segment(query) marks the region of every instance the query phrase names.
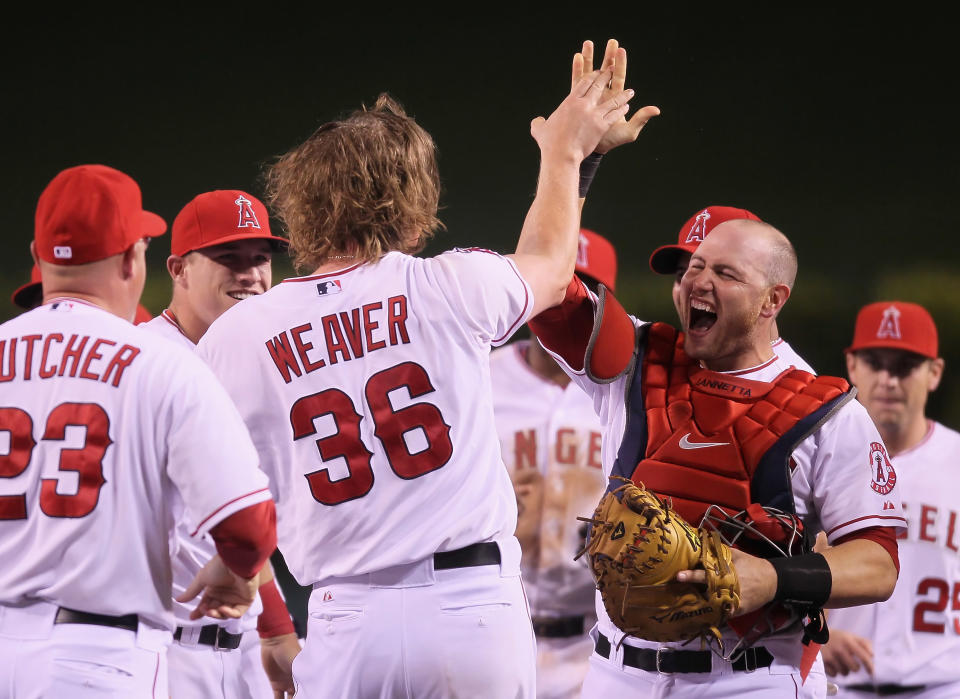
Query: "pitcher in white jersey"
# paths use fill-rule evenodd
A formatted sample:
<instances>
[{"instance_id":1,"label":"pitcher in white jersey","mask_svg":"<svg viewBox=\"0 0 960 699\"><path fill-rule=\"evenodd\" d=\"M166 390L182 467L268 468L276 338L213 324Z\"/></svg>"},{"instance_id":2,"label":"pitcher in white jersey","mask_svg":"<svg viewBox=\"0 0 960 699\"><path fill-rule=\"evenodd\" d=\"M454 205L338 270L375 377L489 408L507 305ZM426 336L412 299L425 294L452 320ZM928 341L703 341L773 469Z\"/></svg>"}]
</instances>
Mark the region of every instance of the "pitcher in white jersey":
<instances>
[{"instance_id":1,"label":"pitcher in white jersey","mask_svg":"<svg viewBox=\"0 0 960 699\"><path fill-rule=\"evenodd\" d=\"M492 352L490 361L494 412L503 460L514 484L518 509L517 537L522 549L521 569L537 639L537 697L543 699L579 696L593 644L586 632L595 624L594 597L595 585L586 558L574 560L584 543L585 525L576 518L591 515L607 484L601 468L601 425L588 395L570 379L535 339L516 341ZM575 274L594 289L599 282L613 289L616 275L616 254L611 242L593 231L581 228Z\"/></svg>"},{"instance_id":2,"label":"pitcher in white jersey","mask_svg":"<svg viewBox=\"0 0 960 699\"><path fill-rule=\"evenodd\" d=\"M960 697L960 479L956 456L960 448L960 434L926 416L927 396L940 385L945 361L938 356L938 334L932 317L923 306L903 301L884 301L866 305L857 315L853 341L846 353L848 373L890 452L898 476L907 520L907 532L899 541L901 575L891 599L878 604L834 611L830 613L831 641L822 649L828 672L841 687L840 694L849 697L892 696L933 698Z\"/></svg>"},{"instance_id":3,"label":"pitcher in white jersey","mask_svg":"<svg viewBox=\"0 0 960 699\"><path fill-rule=\"evenodd\" d=\"M145 280L145 249L150 238L165 232L163 219L142 209L140 189L128 175L103 165L84 165L58 173L39 198L32 253L41 270L44 304L0 326L0 391L0 559L0 697L168 697L166 651L174 625L169 539L178 516L191 525L190 537L211 536L218 552L178 597L183 603L203 594L191 617L238 618L253 602L258 572L275 545L275 516L266 476L257 467L257 456L241 418L214 376L192 353L131 324Z\"/></svg>"},{"instance_id":4,"label":"pitcher in white jersey","mask_svg":"<svg viewBox=\"0 0 960 699\"><path fill-rule=\"evenodd\" d=\"M196 195L179 213L173 223L167 269L173 281L172 301L162 314L144 326L194 351L196 343L219 314L246 298L265 292L272 284L271 256L285 246L286 240L271 234L267 210L255 196L241 190L217 190ZM229 699L272 699L275 691L293 693L291 663L301 648L269 563L261 571L257 600L240 620L230 619L212 623L208 620L190 620L190 606L175 602L177 625L168 655L171 696L180 698ZM174 594L180 594L196 573L216 552L210 537L191 537L188 527L182 521L172 542Z\"/></svg>"},{"instance_id":5,"label":"pitcher in white jersey","mask_svg":"<svg viewBox=\"0 0 960 699\"><path fill-rule=\"evenodd\" d=\"M507 257L479 248L459 249L431 258L414 257L437 227L439 188L434 142L389 96L381 95L374 106L320 127L307 141L280 158L268 174L268 200L287 227L296 265L312 274L288 280L224 313L210 328L198 348L232 395L248 424L278 501L280 549L299 583L312 585L306 645L292 666L299 691L310 697L532 697L534 692L534 638L520 579L515 496L499 452L491 400L489 354L533 314L560 301L576 260L579 207L577 194L579 165L609 129L624 120L630 95L609 68L586 76L548 119L536 118L530 127L541 151L539 184L515 253ZM659 112L649 108L637 111L636 125Z\"/></svg>"},{"instance_id":6,"label":"pitcher in white jersey","mask_svg":"<svg viewBox=\"0 0 960 699\"><path fill-rule=\"evenodd\" d=\"M673 276L672 296L679 315L680 311L680 282L688 266L693 253L708 234L719 224L732 220L746 220L761 221L759 217L745 209L726 206L708 206L689 218L680 229L677 243L660 246L654 250L649 259L649 266L657 274ZM815 373L812 367L780 336L776 319L771 328L771 344L775 358L784 360L787 364L811 373Z\"/></svg>"}]
</instances>

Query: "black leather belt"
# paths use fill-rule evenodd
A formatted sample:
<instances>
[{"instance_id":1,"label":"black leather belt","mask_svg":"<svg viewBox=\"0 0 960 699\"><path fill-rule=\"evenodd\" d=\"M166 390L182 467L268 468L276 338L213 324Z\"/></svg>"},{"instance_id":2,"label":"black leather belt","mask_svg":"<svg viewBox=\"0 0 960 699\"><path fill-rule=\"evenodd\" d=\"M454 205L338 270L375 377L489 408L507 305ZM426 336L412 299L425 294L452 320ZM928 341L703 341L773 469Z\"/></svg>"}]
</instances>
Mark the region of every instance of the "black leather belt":
<instances>
[{"instance_id":1,"label":"black leather belt","mask_svg":"<svg viewBox=\"0 0 960 699\"><path fill-rule=\"evenodd\" d=\"M211 646L215 649L220 650L232 650L238 648L242 638L242 634L235 634L228 632L222 627L218 625L206 625L201 628L199 636L196 644ZM178 627L174 634L174 640L180 641L184 631L184 627Z\"/></svg>"},{"instance_id":2,"label":"black leather belt","mask_svg":"<svg viewBox=\"0 0 960 699\"><path fill-rule=\"evenodd\" d=\"M910 685L884 684L876 685L865 683L863 684L843 685L844 689L860 691L882 696L888 696L911 692L921 691L925 689L925 685Z\"/></svg>"},{"instance_id":3,"label":"black leather belt","mask_svg":"<svg viewBox=\"0 0 960 699\"><path fill-rule=\"evenodd\" d=\"M499 565L501 561L499 546L493 542L484 542L467 546L453 551L439 552L434 554L434 569L439 570L490 565Z\"/></svg>"},{"instance_id":4,"label":"black leather belt","mask_svg":"<svg viewBox=\"0 0 960 699\"><path fill-rule=\"evenodd\" d=\"M118 628L136 632L138 627L138 616L134 614L115 616L91 613L59 607L55 619L55 624L80 624L95 625Z\"/></svg>"},{"instance_id":5,"label":"black leather belt","mask_svg":"<svg viewBox=\"0 0 960 699\"><path fill-rule=\"evenodd\" d=\"M552 638L563 638L582 635L584 634L585 616L572 616L570 617L539 617L532 620L535 635L539 637Z\"/></svg>"},{"instance_id":6,"label":"black leather belt","mask_svg":"<svg viewBox=\"0 0 960 699\"><path fill-rule=\"evenodd\" d=\"M708 673L712 670L713 655L712 651L689 651L683 650L638 648L624 644L623 649L623 665L647 671L665 673ZM770 666L774 658L763 646L749 648L736 660L731 663L733 671L749 672ZM594 649L600 657L609 658L611 650L610 641L603 634L599 634Z\"/></svg>"}]
</instances>

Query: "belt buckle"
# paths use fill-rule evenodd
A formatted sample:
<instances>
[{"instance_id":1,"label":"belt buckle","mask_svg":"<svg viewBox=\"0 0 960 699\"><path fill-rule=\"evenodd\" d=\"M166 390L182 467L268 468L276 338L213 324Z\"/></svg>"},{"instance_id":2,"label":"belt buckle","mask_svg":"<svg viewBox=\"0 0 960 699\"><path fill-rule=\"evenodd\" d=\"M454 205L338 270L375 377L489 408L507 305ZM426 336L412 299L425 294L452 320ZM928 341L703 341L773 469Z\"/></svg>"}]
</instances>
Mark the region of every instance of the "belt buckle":
<instances>
[{"instance_id":1,"label":"belt buckle","mask_svg":"<svg viewBox=\"0 0 960 699\"><path fill-rule=\"evenodd\" d=\"M655 668L658 674L665 675L672 675L676 673L665 671L661 669L661 653L664 651L668 651L672 650L661 646L656 649L655 658Z\"/></svg>"},{"instance_id":2,"label":"belt buckle","mask_svg":"<svg viewBox=\"0 0 960 699\"><path fill-rule=\"evenodd\" d=\"M221 632L225 629L218 625L215 635L213 647L214 651L221 652L225 652L229 650L225 648L221 648L220 643L220 638Z\"/></svg>"}]
</instances>

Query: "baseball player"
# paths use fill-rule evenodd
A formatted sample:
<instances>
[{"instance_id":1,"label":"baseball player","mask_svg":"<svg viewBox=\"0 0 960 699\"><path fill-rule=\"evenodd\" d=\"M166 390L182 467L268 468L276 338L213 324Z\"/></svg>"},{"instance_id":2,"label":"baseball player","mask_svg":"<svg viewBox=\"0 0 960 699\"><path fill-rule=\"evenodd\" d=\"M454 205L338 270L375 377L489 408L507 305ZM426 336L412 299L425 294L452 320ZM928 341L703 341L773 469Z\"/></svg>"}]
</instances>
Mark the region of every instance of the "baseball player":
<instances>
[{"instance_id":1,"label":"baseball player","mask_svg":"<svg viewBox=\"0 0 960 699\"><path fill-rule=\"evenodd\" d=\"M298 689L311 697L533 697L535 677L535 644L519 574L520 548L516 538L516 499L496 442L488 352L508 339L531 315L559 302L574 267L578 233L578 167L611 125L624 119L631 91L611 88L612 68L586 76L548 119L536 118L530 127L541 151L539 184L515 253L507 257L477 248L455 250L432 258L414 258L436 227L439 186L433 139L389 97L381 94L374 106L320 127L307 141L280 158L269 172L269 198L287 227L296 265L312 274L288 280L224 313L200 340L199 351L223 382L247 421L278 499L280 548L299 584L312 584L306 645L292 666ZM649 120L658 110L648 107L640 118Z\"/></svg>"},{"instance_id":2,"label":"baseball player","mask_svg":"<svg viewBox=\"0 0 960 699\"><path fill-rule=\"evenodd\" d=\"M845 353L850 380L859 390L858 397L872 417L890 453L898 477L908 524L906 536L899 541L901 575L891 599L879 604L830 611L831 638L822 650L827 670L842 686L841 694L852 696L900 695L912 697L960 697L960 480L955 456L960 446L960 434L925 416L925 407L929 393L937 388L943 374L944 360L938 357L937 330L929 313L920 305L896 300L867 304L857 315L853 341Z\"/></svg>"},{"instance_id":3,"label":"baseball player","mask_svg":"<svg viewBox=\"0 0 960 699\"><path fill-rule=\"evenodd\" d=\"M563 304L530 321L532 330L592 398L604 424L602 458L604 473L637 479L662 496L669 496L684 519L698 524L708 504L720 504L733 513L755 503L795 512L810 532L825 530L833 547L824 554L812 553L766 560L735 549L734 560L741 587L740 618L724 631L724 648L735 649L742 634L750 638L772 602L789 599L809 600L813 607L863 604L889 597L897 578L896 530L903 522L894 472L875 427L840 379L816 378L776 358L769 342L773 322L789 296L796 271L796 257L787 238L763 222L735 219L716 226L695 251L681 281L678 299L683 335L664 324L646 324L627 314L603 287L598 298L574 278ZM821 663L815 660L815 643L805 659L799 629L783 629L727 660L707 650L692 650L680 643L656 643L629 636L613 625L600 603L594 648L583 696L606 696L618 692L633 696L732 696L753 691L770 697L822 696L827 686ZM704 582L704 572L680 572L680 582ZM743 443L749 433L755 440L747 451Z\"/></svg>"},{"instance_id":4,"label":"baseball player","mask_svg":"<svg viewBox=\"0 0 960 699\"><path fill-rule=\"evenodd\" d=\"M42 304L42 288L40 266L35 263L32 267L29 282L17 288L11 295L11 302L20 308L26 310L30 310ZM152 314L142 304L138 303L133 321L134 325L144 323L153 318Z\"/></svg>"},{"instance_id":5,"label":"baseball player","mask_svg":"<svg viewBox=\"0 0 960 699\"><path fill-rule=\"evenodd\" d=\"M192 523L192 536L211 535L218 552L179 597L184 603L204 593L192 616L239 617L253 601L258 571L275 546L274 510L265 475L257 468L257 455L237 411L210 371L191 353L130 323L146 279L145 248L167 226L160 217L142 209L140 189L129 176L105 165L84 165L62 171L40 195L31 251L42 272L43 304L0 326L0 354L4 399L0 412L0 636L0 697L168 697L166 653L173 627L169 538L179 516Z\"/></svg>"},{"instance_id":6,"label":"baseball player","mask_svg":"<svg viewBox=\"0 0 960 699\"><path fill-rule=\"evenodd\" d=\"M218 190L198 195L182 209L174 221L167 267L174 284L170 306L143 327L165 336L192 351L213 320L242 299L265 292L272 285L271 254L286 241L271 234L266 209L256 197L238 190ZM261 572L261 587L256 601L242 618L218 621L190 620L190 606L176 602L174 609L178 624L168 653L171 696L235 699L247 697L274 697L264 667L268 668L278 690L293 692L290 664L301 647L268 563ZM173 589L178 596L216 551L210 537L193 537L186 523L179 524L173 548Z\"/></svg>"},{"instance_id":7,"label":"baseball player","mask_svg":"<svg viewBox=\"0 0 960 699\"><path fill-rule=\"evenodd\" d=\"M707 235L717 226L725 221L742 219L760 221L759 217L746 209L724 206L708 206L689 218L679 231L677 244L660 246L654 250L649 259L650 268L657 274L674 276L672 292L675 307L680 314L679 296L681 280L688 266L692 254ZM771 346L776 357L799 369L815 373L811 366L784 340L780 337L776 319L772 326Z\"/></svg>"},{"instance_id":8,"label":"baseball player","mask_svg":"<svg viewBox=\"0 0 960 699\"><path fill-rule=\"evenodd\" d=\"M518 515L517 534L522 550L521 569L537 639L537 697L578 697L593 646L587 632L596 621L594 607L594 582L585 557L574 561L584 542L585 526L575 518L590 515L607 486L601 469L600 450L602 428L591 401L535 340L516 341L491 353L490 364L494 414L503 457L517 494ZM587 285L602 283L613 289L616 275L616 254L609 241L592 231L581 227L575 272Z\"/></svg>"}]
</instances>

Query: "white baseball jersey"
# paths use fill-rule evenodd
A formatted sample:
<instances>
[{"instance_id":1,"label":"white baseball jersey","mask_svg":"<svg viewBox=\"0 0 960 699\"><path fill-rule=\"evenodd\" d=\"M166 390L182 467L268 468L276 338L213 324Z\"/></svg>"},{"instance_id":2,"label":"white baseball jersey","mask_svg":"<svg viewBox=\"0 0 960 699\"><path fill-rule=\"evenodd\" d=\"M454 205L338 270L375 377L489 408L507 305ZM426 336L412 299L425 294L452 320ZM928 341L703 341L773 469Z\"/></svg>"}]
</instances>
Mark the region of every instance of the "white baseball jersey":
<instances>
[{"instance_id":1,"label":"white baseball jersey","mask_svg":"<svg viewBox=\"0 0 960 699\"><path fill-rule=\"evenodd\" d=\"M607 486L601 463L601 426L590 399L575 382L563 387L536 374L523 357L530 341L523 340L494 351L490 360L494 411L503 459L515 484L523 489L520 501L523 510L518 517L518 536L524 549L522 572L532 614L547 617L593 615L595 585L586 556L573 560L584 544L585 524L577 520L578 516L590 517Z\"/></svg>"},{"instance_id":2,"label":"white baseball jersey","mask_svg":"<svg viewBox=\"0 0 960 699\"><path fill-rule=\"evenodd\" d=\"M80 611L112 615L137 614L147 623L172 630L171 568L168 541L178 499L194 536L201 536L230 514L270 498L267 479L257 467L257 455L237 411L210 371L193 354L95 306L73 299L57 299L0 325L0 377L3 399L0 409L0 561L0 604L18 605L39 599Z\"/></svg>"},{"instance_id":3,"label":"white baseball jersey","mask_svg":"<svg viewBox=\"0 0 960 699\"><path fill-rule=\"evenodd\" d=\"M830 542L863 528L875 526L905 526L895 471L888 459L880 436L863 406L851 400L841 408L816 432L800 443L791 456L797 464L792 473L792 485L796 512L810 531L825 531ZM625 401L627 376L622 376L609 383L596 384L582 371L575 371L559 356L554 354L561 366L590 396L605 428L602 443L602 462L605 475L610 474L623 438L627 420ZM762 641L774 656L798 667L802 650L799 630L793 634L782 634ZM793 365L777 355L758 367L727 373L741 378L764 382L773 380ZM617 643L624 635L608 618L598 593L596 597L599 631ZM677 647L683 644L660 644L631 637L631 644L642 647ZM732 648L738 637L727 628L724 641ZM631 316L632 321L639 327L645 323Z\"/></svg>"},{"instance_id":4,"label":"white baseball jersey","mask_svg":"<svg viewBox=\"0 0 960 699\"><path fill-rule=\"evenodd\" d=\"M201 568L216 554L215 544L209 535L192 536L189 523L181 519L177 524L170 541L173 577L173 597L177 597L185 591ZM182 603L174 600L174 612L178 626L196 627L217 623L232 633L241 633L256 628L257 618L264 609L258 592L253 603L241 618L218 621L205 617L192 621L189 615L197 602ZM161 314L142 324L144 329L165 337L194 353L197 347L183 332L173 314L165 309Z\"/></svg>"},{"instance_id":5,"label":"white baseball jersey","mask_svg":"<svg viewBox=\"0 0 960 699\"><path fill-rule=\"evenodd\" d=\"M853 608L830 610L828 622L831 628L842 629L869 639L873 642L875 675L871 677L863 670L833 679L841 685L866 683L929 686L955 682L960 696L960 464L956 461L960 448L960 433L931 420L927 435L921 443L893 458L908 524L905 536L899 540L900 575L893 595L885 602Z\"/></svg>"},{"instance_id":6,"label":"white baseball jersey","mask_svg":"<svg viewBox=\"0 0 960 699\"><path fill-rule=\"evenodd\" d=\"M334 273L285 280L264 294L243 301L216 320L199 343L199 352L222 381L247 422L277 502L279 547L298 582L305 586L331 576L350 576L425 559L434 553L514 535L517 503L500 455L493 417L489 369L489 347L504 343L525 321L532 306L532 293L510 260L487 250L457 250L424 260L392 251L375 264L356 265Z\"/></svg>"},{"instance_id":7,"label":"white baseball jersey","mask_svg":"<svg viewBox=\"0 0 960 699\"><path fill-rule=\"evenodd\" d=\"M778 358L786 364L813 374L817 374L813 369L782 337L775 340L771 343L771 347Z\"/></svg>"}]
</instances>

